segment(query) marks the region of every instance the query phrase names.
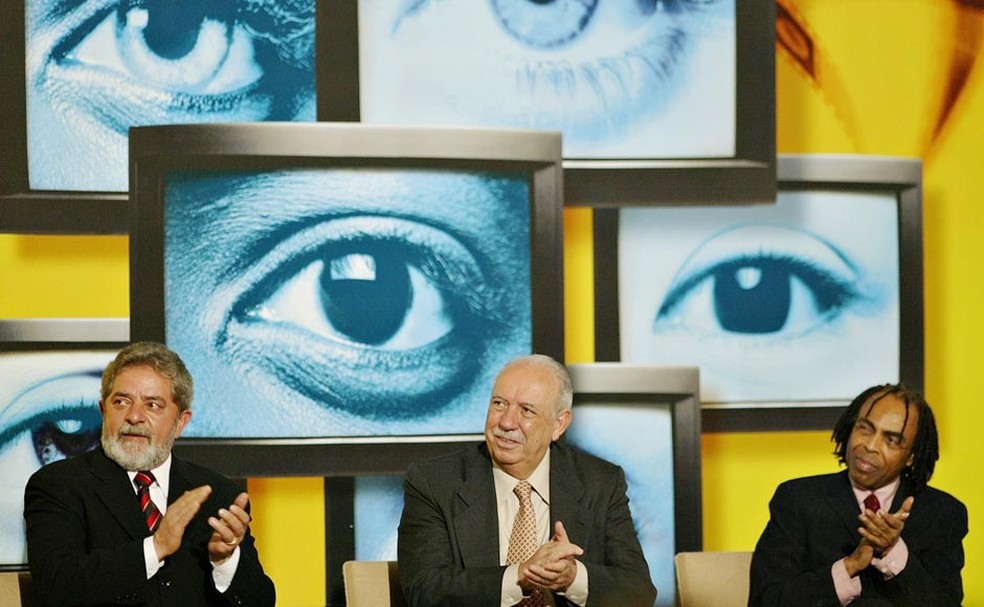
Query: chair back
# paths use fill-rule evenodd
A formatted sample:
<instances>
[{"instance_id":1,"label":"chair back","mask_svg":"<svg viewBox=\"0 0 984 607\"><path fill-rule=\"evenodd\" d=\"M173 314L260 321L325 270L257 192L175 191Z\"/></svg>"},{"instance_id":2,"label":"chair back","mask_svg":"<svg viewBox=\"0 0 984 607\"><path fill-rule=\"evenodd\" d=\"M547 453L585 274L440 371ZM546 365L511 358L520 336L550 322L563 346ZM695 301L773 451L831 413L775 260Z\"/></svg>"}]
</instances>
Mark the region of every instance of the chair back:
<instances>
[{"instance_id":1,"label":"chair back","mask_svg":"<svg viewBox=\"0 0 984 607\"><path fill-rule=\"evenodd\" d=\"M9 572L0 572L0 606L7 607L31 607L32 603L30 593L30 584L31 578L29 572L7 571Z\"/></svg>"},{"instance_id":2,"label":"chair back","mask_svg":"<svg viewBox=\"0 0 984 607\"><path fill-rule=\"evenodd\" d=\"M342 568L344 588L347 607L406 607L407 604L402 593L398 577L397 561L358 561L354 560L345 562Z\"/></svg>"},{"instance_id":3,"label":"chair back","mask_svg":"<svg viewBox=\"0 0 984 607\"><path fill-rule=\"evenodd\" d=\"M752 551L702 551L677 553L674 558L677 582L678 607L747 607L749 592L749 575Z\"/></svg>"}]
</instances>

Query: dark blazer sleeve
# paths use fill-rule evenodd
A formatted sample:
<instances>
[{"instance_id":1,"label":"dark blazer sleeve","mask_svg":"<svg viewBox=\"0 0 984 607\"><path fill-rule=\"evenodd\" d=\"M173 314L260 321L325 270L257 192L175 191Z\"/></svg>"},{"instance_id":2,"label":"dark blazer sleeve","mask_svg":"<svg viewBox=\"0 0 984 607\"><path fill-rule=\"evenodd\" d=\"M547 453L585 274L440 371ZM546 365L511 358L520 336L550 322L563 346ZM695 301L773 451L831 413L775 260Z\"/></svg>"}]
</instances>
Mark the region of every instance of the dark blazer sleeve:
<instances>
[{"instance_id":1,"label":"dark blazer sleeve","mask_svg":"<svg viewBox=\"0 0 984 607\"><path fill-rule=\"evenodd\" d=\"M858 510L845 473L796 480L781 484L770 503L770 519L756 547L751 568L749 605L753 607L792 606L800 605L839 607L830 570L835 562L852 552L861 539L856 530ZM900 607L958 607L962 600L961 570L964 562L962 539L967 534L967 512L962 503L947 494L929 487L915 497L915 502L902 534L909 552L907 564L900 574L888 580L872 569L861 572L862 598L880 599ZM910 493L904 482L893 505L894 511Z\"/></svg>"},{"instance_id":2,"label":"dark blazer sleeve","mask_svg":"<svg viewBox=\"0 0 984 607\"><path fill-rule=\"evenodd\" d=\"M491 463L476 450L411 465L408 470L404 487L404 506L398 533L398 557L401 585L410 606L499 605L502 575L506 567L499 565L498 526Z\"/></svg>"},{"instance_id":3,"label":"dark blazer sleeve","mask_svg":"<svg viewBox=\"0 0 984 607\"><path fill-rule=\"evenodd\" d=\"M91 476L86 468L74 462L60 462L42 468L29 479L25 491L25 509L28 555L35 593L42 606L61 606L142 603L152 603L143 562L142 544L146 526L141 534L139 512L132 520L119 512L112 514L105 501L114 501L113 492L104 492L100 499L84 490L101 480ZM100 528L90 535L88 528L93 521L98 521Z\"/></svg>"},{"instance_id":4,"label":"dark blazer sleeve","mask_svg":"<svg viewBox=\"0 0 984 607\"><path fill-rule=\"evenodd\" d=\"M266 575L260 562L254 539L248 528L240 547L240 555L235 574L229 588L223 593L219 593L215 588L207 553L207 542L213 531L207 523L208 516L217 516L219 508L228 508L240 491L240 487L218 474L204 468L174 458L172 464L172 490L168 500L173 501L180 496L180 492L206 484L212 487L212 493L203 505L193 522L186 531L181 551L194 554L199 566L206 574L206 586L210 602L218 605L266 607L275 605L275 588L271 579ZM176 482L178 474L182 477L180 483Z\"/></svg>"},{"instance_id":5,"label":"dark blazer sleeve","mask_svg":"<svg viewBox=\"0 0 984 607\"><path fill-rule=\"evenodd\" d=\"M551 455L551 518L564 524L571 542L582 547L585 552L579 559L588 571L588 604L594 606L621 606L652 607L657 595L630 513L625 476L621 468L601 459L562 445L555 445ZM562 597L557 597L559 604L563 602Z\"/></svg>"},{"instance_id":6,"label":"dark blazer sleeve","mask_svg":"<svg viewBox=\"0 0 984 607\"><path fill-rule=\"evenodd\" d=\"M912 510L903 530L902 537L909 551L908 561L902 572L884 584L884 593L896 604L907 607L959 607L963 598L961 571L964 565L964 554L962 542L968 531L968 515L965 505L950 495L932 488L927 488L922 492L916 495Z\"/></svg>"},{"instance_id":7,"label":"dark blazer sleeve","mask_svg":"<svg viewBox=\"0 0 984 607\"><path fill-rule=\"evenodd\" d=\"M828 516L819 517L816 513L820 492L818 483L784 483L779 486L769 504L770 519L756 546L752 561L750 576L750 607L793 607L797 606L840 607L831 572L833 563L849 553L856 544L849 531L840 528L845 524ZM821 533L828 533L828 541L814 542L812 538L822 539ZM830 528L831 519L837 527ZM817 524L821 517L826 523Z\"/></svg>"},{"instance_id":8,"label":"dark blazer sleeve","mask_svg":"<svg viewBox=\"0 0 984 607\"><path fill-rule=\"evenodd\" d=\"M215 591L206 545L211 530L206 518L221 507L228 507L237 492L235 485L220 476L195 467L187 467L175 459L172 464L171 502L186 489L206 483L213 486L213 493L186 530L180 550L166 559L164 566L148 581L144 567L143 544L147 531L125 472L98 451L46 466L31 476L25 492L25 517L27 525L28 555L36 594L42 606L88 606L129 604L171 606L273 605L275 600L273 584L262 572L251 536L247 535L242 545L239 565L230 588L224 594Z\"/></svg>"}]
</instances>

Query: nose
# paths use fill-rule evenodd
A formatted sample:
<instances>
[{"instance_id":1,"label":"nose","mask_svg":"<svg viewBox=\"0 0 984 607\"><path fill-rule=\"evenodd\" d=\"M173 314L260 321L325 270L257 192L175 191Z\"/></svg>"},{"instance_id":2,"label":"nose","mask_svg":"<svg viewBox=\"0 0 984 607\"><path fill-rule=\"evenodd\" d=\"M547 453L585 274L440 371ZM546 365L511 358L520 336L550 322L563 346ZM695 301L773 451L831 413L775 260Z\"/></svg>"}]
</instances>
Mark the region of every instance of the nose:
<instances>
[{"instance_id":1,"label":"nose","mask_svg":"<svg viewBox=\"0 0 984 607\"><path fill-rule=\"evenodd\" d=\"M127 408L125 416L126 421L131 424L137 424L146 421L146 409L144 405L136 401Z\"/></svg>"},{"instance_id":2,"label":"nose","mask_svg":"<svg viewBox=\"0 0 984 607\"><path fill-rule=\"evenodd\" d=\"M519 414L515 405L510 405L505 408L500 417L498 425L503 429L510 430L518 427Z\"/></svg>"}]
</instances>

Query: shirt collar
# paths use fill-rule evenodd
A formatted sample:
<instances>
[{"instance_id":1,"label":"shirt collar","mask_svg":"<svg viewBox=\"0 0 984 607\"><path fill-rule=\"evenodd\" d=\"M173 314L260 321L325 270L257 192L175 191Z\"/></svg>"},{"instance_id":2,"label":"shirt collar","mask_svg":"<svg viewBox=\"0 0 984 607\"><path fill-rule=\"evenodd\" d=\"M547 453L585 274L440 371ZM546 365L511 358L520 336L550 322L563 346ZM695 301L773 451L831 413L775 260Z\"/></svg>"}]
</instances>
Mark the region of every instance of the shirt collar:
<instances>
[{"instance_id":1,"label":"shirt collar","mask_svg":"<svg viewBox=\"0 0 984 607\"><path fill-rule=\"evenodd\" d=\"M159 485L165 497L169 495L169 489L170 473L172 458L170 453L165 461L159 466L150 470L154 476L156 484ZM128 476L132 485L137 471L127 471Z\"/></svg>"},{"instance_id":2,"label":"shirt collar","mask_svg":"<svg viewBox=\"0 0 984 607\"><path fill-rule=\"evenodd\" d=\"M890 483L873 491L857 487L852 480L851 485L859 508L864 509L863 503L866 497L872 493L878 498L882 510L889 511L901 482L901 478L896 476L896 479Z\"/></svg>"},{"instance_id":3,"label":"shirt collar","mask_svg":"<svg viewBox=\"0 0 984 607\"><path fill-rule=\"evenodd\" d=\"M549 505L550 501L550 451L549 447L543 458L527 480L531 485L534 491L540 496L543 501ZM493 476L498 495L510 496L520 480L510 475L493 461Z\"/></svg>"}]
</instances>

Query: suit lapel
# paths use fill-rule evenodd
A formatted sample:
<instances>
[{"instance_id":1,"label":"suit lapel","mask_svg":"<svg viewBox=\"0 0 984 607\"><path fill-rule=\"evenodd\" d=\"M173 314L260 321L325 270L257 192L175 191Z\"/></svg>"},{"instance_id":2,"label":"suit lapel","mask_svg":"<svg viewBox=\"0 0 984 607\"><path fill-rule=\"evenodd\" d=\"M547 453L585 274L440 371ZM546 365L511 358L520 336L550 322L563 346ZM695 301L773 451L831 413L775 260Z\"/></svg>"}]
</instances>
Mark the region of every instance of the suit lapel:
<instances>
[{"instance_id":1,"label":"suit lapel","mask_svg":"<svg viewBox=\"0 0 984 607\"><path fill-rule=\"evenodd\" d=\"M858 517L860 511L846 472L846 470L830 477L831 480L827 488L825 501L828 506L843 523L845 528L850 534L852 538L858 538L857 529L859 525Z\"/></svg>"},{"instance_id":2,"label":"suit lapel","mask_svg":"<svg viewBox=\"0 0 984 607\"><path fill-rule=\"evenodd\" d=\"M121 467L107 457L101 449L97 449L92 455L91 464L91 470L95 481L95 494L130 537L137 539L148 536L148 530L138 505L135 489L131 485L127 472Z\"/></svg>"},{"instance_id":3,"label":"suit lapel","mask_svg":"<svg viewBox=\"0 0 984 607\"><path fill-rule=\"evenodd\" d=\"M582 504L585 489L572 458L571 449L559 444L551 446L550 473L550 503L551 535L556 522L561 520L571 542L588 551L587 543L589 536L589 514Z\"/></svg>"},{"instance_id":4,"label":"suit lapel","mask_svg":"<svg viewBox=\"0 0 984 607\"><path fill-rule=\"evenodd\" d=\"M499 566L498 518L494 482L492 475L491 461L482 446L481 450L471 451L464 482L456 492L456 503L452 505L454 518L453 523L464 568Z\"/></svg>"}]
</instances>

